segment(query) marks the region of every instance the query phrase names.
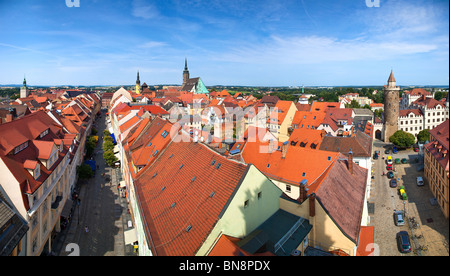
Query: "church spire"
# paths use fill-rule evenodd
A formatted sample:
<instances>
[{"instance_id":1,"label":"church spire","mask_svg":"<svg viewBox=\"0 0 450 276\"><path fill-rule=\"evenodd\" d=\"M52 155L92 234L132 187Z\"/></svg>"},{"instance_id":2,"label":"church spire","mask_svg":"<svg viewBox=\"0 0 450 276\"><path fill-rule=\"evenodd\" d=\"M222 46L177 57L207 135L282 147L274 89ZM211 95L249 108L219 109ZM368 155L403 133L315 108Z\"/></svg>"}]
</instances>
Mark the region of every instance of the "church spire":
<instances>
[{"instance_id":1,"label":"church spire","mask_svg":"<svg viewBox=\"0 0 450 276\"><path fill-rule=\"evenodd\" d=\"M187 65L187 58L185 58L185 67L183 73L183 85L185 85L189 80L189 71Z\"/></svg>"},{"instance_id":2,"label":"church spire","mask_svg":"<svg viewBox=\"0 0 450 276\"><path fill-rule=\"evenodd\" d=\"M137 72L136 88L135 91L136 94L140 94L141 91L140 90L141 87L140 86L139 69Z\"/></svg>"}]
</instances>

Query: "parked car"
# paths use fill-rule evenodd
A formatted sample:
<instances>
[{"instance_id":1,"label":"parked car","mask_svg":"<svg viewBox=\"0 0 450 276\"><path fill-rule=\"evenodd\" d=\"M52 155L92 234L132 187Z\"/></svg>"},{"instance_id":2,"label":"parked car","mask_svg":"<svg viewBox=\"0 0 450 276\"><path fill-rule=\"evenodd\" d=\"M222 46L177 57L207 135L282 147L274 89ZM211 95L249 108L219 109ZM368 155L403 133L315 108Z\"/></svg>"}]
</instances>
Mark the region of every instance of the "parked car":
<instances>
[{"instance_id":1,"label":"parked car","mask_svg":"<svg viewBox=\"0 0 450 276\"><path fill-rule=\"evenodd\" d=\"M402 165L403 164L407 164L407 160L408 159L404 158L402 159L401 160Z\"/></svg>"},{"instance_id":2,"label":"parked car","mask_svg":"<svg viewBox=\"0 0 450 276\"><path fill-rule=\"evenodd\" d=\"M398 152L398 149L394 146L392 150L394 154Z\"/></svg>"},{"instance_id":3,"label":"parked car","mask_svg":"<svg viewBox=\"0 0 450 276\"><path fill-rule=\"evenodd\" d=\"M391 171L390 170L387 174L387 177L390 179L394 178L394 173Z\"/></svg>"},{"instance_id":4,"label":"parked car","mask_svg":"<svg viewBox=\"0 0 450 276\"><path fill-rule=\"evenodd\" d=\"M417 179L417 185L419 186L423 186L424 184L423 178L420 176L418 176Z\"/></svg>"},{"instance_id":5,"label":"parked car","mask_svg":"<svg viewBox=\"0 0 450 276\"><path fill-rule=\"evenodd\" d=\"M386 168L388 169L386 170L393 170L392 164L388 164Z\"/></svg>"},{"instance_id":6,"label":"parked car","mask_svg":"<svg viewBox=\"0 0 450 276\"><path fill-rule=\"evenodd\" d=\"M418 147L414 147L414 152L419 152L419 148Z\"/></svg>"},{"instance_id":7,"label":"parked car","mask_svg":"<svg viewBox=\"0 0 450 276\"><path fill-rule=\"evenodd\" d=\"M387 164L393 164L392 156L388 156L387 160Z\"/></svg>"},{"instance_id":8,"label":"parked car","mask_svg":"<svg viewBox=\"0 0 450 276\"><path fill-rule=\"evenodd\" d=\"M392 178L390 181L390 187L392 188L396 188L397 186L397 182L395 178Z\"/></svg>"},{"instance_id":9,"label":"parked car","mask_svg":"<svg viewBox=\"0 0 450 276\"><path fill-rule=\"evenodd\" d=\"M395 161L396 164L400 164L401 163L400 158L396 158Z\"/></svg>"},{"instance_id":10,"label":"parked car","mask_svg":"<svg viewBox=\"0 0 450 276\"><path fill-rule=\"evenodd\" d=\"M405 225L404 216L404 211L400 210L396 211L394 209L394 215L393 213L394 218L394 222L396 226L401 226Z\"/></svg>"},{"instance_id":11,"label":"parked car","mask_svg":"<svg viewBox=\"0 0 450 276\"><path fill-rule=\"evenodd\" d=\"M378 153L375 152L373 158L373 159L377 160L378 158Z\"/></svg>"},{"instance_id":12,"label":"parked car","mask_svg":"<svg viewBox=\"0 0 450 276\"><path fill-rule=\"evenodd\" d=\"M411 245L409 236L408 232L404 231L399 231L396 236L398 248L401 253L407 253L411 252Z\"/></svg>"},{"instance_id":13,"label":"parked car","mask_svg":"<svg viewBox=\"0 0 450 276\"><path fill-rule=\"evenodd\" d=\"M388 149L386 149L385 152L385 154L390 154L390 150Z\"/></svg>"}]
</instances>

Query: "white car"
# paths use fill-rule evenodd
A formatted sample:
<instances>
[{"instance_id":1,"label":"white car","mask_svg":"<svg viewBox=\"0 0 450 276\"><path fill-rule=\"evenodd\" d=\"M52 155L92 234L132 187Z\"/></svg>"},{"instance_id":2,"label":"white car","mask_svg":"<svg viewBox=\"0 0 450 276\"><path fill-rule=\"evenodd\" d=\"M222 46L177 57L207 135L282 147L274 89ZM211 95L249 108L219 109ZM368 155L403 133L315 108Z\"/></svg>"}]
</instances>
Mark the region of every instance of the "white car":
<instances>
[{"instance_id":1,"label":"white car","mask_svg":"<svg viewBox=\"0 0 450 276\"><path fill-rule=\"evenodd\" d=\"M424 184L423 178L419 176L418 178L417 176L417 185L419 186L423 186Z\"/></svg>"}]
</instances>

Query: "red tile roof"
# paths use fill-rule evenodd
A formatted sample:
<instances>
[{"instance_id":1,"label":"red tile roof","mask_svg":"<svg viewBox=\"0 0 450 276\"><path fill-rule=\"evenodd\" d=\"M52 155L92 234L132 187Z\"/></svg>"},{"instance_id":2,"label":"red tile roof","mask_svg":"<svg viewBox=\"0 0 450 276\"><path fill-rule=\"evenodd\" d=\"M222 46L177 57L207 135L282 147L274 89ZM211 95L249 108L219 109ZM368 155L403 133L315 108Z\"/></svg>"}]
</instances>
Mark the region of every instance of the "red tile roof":
<instances>
[{"instance_id":1,"label":"red tile roof","mask_svg":"<svg viewBox=\"0 0 450 276\"><path fill-rule=\"evenodd\" d=\"M70 138L63 130L62 127L43 111L39 111L25 116L11 122L5 123L0 125L0 157L5 164L7 168L16 179L20 186L23 198L24 207L29 209L28 198L24 195L34 193L52 172L56 165L60 163L63 157L68 153L68 148L73 144L73 134ZM52 148L55 146L55 141L60 144L62 139L64 142L63 150L58 152L58 158L51 168L47 169L38 159L49 159ZM36 179L26 170L32 167L35 162L40 165L40 177ZM14 148L18 148L21 150L16 152ZM40 138L40 134L46 135ZM44 133L48 130L47 134Z\"/></svg>"},{"instance_id":2,"label":"red tile roof","mask_svg":"<svg viewBox=\"0 0 450 276\"><path fill-rule=\"evenodd\" d=\"M195 255L214 227L240 183L247 170L246 165L229 160L219 155L200 143L172 142L154 163L146 168L144 172L135 180L136 194L146 231L147 237L150 241L150 247L156 256L175 255L184 256Z\"/></svg>"},{"instance_id":3,"label":"red tile roof","mask_svg":"<svg viewBox=\"0 0 450 276\"><path fill-rule=\"evenodd\" d=\"M373 254L374 254L374 226L361 226L360 236L359 241L358 247L356 252L356 256L369 256Z\"/></svg>"},{"instance_id":4,"label":"red tile roof","mask_svg":"<svg viewBox=\"0 0 450 276\"><path fill-rule=\"evenodd\" d=\"M302 180L307 179L308 185L312 185L317 182L319 178L330 166L338 157L339 153L317 150L295 146L291 146L288 144L286 157L282 159L282 143L275 143L273 152L269 153L269 148L270 142L265 142L258 141L254 142L247 142L243 150L242 155L244 162L253 164L268 177L274 179L290 184L299 185ZM280 150L276 149L280 146Z\"/></svg>"}]
</instances>

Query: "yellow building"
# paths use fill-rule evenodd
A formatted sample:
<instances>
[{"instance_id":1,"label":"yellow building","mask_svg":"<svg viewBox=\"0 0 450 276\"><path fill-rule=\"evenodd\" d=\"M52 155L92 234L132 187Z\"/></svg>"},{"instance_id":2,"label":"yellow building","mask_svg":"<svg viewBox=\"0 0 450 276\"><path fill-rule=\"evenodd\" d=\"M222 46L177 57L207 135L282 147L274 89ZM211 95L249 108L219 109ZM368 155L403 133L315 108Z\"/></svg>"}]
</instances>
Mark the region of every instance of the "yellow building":
<instances>
[{"instance_id":1,"label":"yellow building","mask_svg":"<svg viewBox=\"0 0 450 276\"><path fill-rule=\"evenodd\" d=\"M291 126L295 113L297 109L295 105L292 101L285 101L280 100L276 104L274 108L271 108L270 116L268 120L269 130L278 137L278 142L286 142L289 138L288 128Z\"/></svg>"}]
</instances>

